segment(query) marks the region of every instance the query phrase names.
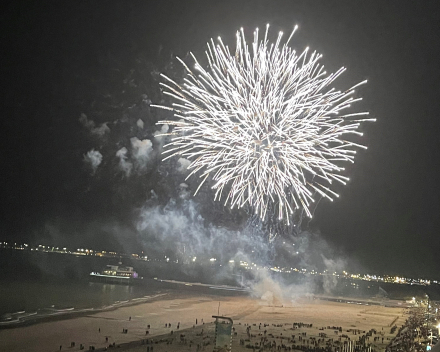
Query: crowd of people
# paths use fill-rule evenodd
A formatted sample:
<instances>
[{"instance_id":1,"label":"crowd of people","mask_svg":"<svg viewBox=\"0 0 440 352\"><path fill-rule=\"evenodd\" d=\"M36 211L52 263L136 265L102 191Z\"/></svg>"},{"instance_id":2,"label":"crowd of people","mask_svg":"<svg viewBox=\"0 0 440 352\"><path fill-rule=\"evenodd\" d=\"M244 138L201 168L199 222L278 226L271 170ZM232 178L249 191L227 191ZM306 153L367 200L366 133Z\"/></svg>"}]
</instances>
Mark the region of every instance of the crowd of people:
<instances>
[{"instance_id":1,"label":"crowd of people","mask_svg":"<svg viewBox=\"0 0 440 352\"><path fill-rule=\"evenodd\" d=\"M246 349L255 352L282 352L291 351L314 352L376 352L380 351L393 352L407 351L412 352L418 352L426 349L422 342L429 338L429 331L426 325L426 320L423 309L413 309L407 312L408 316L403 325L399 327L395 324L397 319L393 321L390 325L377 330L373 329L366 331L351 327L347 329L340 326L327 326L317 327L310 323L298 322L278 324L260 323L249 324L236 321L232 328L232 333L236 338L235 347L240 350ZM140 343L145 346L145 350L149 352L156 351L155 346L159 347L158 351L163 351L162 347L157 345L182 345L195 352L204 351L211 352L215 341L214 327L212 323L207 325L201 320L196 319L193 325L194 333L190 334L192 338L187 338L187 329L175 334L173 329L180 329L180 322L166 323L165 327L169 329L168 334L153 338L142 339ZM114 349L116 343L110 343L105 335L106 349ZM152 325L146 325L146 335L148 335ZM123 328L123 333L127 333L127 329ZM75 347L74 341L70 347ZM85 349L84 345L79 349Z\"/></svg>"},{"instance_id":2,"label":"crowd of people","mask_svg":"<svg viewBox=\"0 0 440 352\"><path fill-rule=\"evenodd\" d=\"M409 315L402 326L397 330L397 326L393 326L393 329L398 331L396 335L386 347L386 352L398 352L402 351L413 352L425 351L428 344L431 344L432 340L432 331L429 327L430 325L426 318L424 308L414 308L409 313Z\"/></svg>"},{"instance_id":3,"label":"crowd of people","mask_svg":"<svg viewBox=\"0 0 440 352\"><path fill-rule=\"evenodd\" d=\"M373 351L372 342L384 343L384 335L378 332L374 329L367 331L363 331L356 329L348 329L344 334L341 326L328 326L319 328L318 336L314 336L306 331L296 332L299 329L313 329L313 324L298 322L291 324L270 324L262 323L258 324L258 331L254 334L252 329L254 325L256 330L257 324L249 325L245 323L246 329L247 339L240 339L240 345L258 352L269 351L293 351L316 352L365 352ZM276 328L283 328L283 332L274 333L268 332L267 327Z\"/></svg>"}]
</instances>

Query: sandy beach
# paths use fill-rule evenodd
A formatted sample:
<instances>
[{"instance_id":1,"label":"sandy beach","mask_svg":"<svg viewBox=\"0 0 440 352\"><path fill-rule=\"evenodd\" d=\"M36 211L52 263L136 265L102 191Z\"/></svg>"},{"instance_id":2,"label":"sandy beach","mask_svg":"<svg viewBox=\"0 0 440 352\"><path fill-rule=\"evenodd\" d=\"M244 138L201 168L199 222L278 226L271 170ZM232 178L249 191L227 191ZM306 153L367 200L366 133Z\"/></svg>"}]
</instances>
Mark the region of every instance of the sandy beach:
<instances>
[{"instance_id":1,"label":"sandy beach","mask_svg":"<svg viewBox=\"0 0 440 352\"><path fill-rule=\"evenodd\" d=\"M393 308L376 305L359 305L304 298L282 306L274 306L258 298L199 295L195 293L190 296L186 294L179 297L163 296L163 299L120 308L112 311L103 312L70 319L47 322L11 329L0 330L0 351L24 351L49 352L61 350L79 351L81 343L87 351L91 346L100 349L114 343L120 350L141 351L147 350L146 342L154 344L154 351L184 351L211 350L214 342L214 325L212 316L218 314L230 317L234 320L233 352L249 350L246 345L258 343L266 329L266 336L273 335L275 340L305 333L309 338L324 333L333 338L345 334L354 338L354 332L345 332L350 329L364 331L375 329L385 338L383 343L376 343L376 350L383 350L391 337L390 325L401 325L406 318L403 308ZM313 325L309 327L293 328L295 321ZM332 328L327 327L342 327L342 333L337 334ZM71 347L71 342L75 342L75 346ZM180 334L186 335L181 339Z\"/></svg>"}]
</instances>

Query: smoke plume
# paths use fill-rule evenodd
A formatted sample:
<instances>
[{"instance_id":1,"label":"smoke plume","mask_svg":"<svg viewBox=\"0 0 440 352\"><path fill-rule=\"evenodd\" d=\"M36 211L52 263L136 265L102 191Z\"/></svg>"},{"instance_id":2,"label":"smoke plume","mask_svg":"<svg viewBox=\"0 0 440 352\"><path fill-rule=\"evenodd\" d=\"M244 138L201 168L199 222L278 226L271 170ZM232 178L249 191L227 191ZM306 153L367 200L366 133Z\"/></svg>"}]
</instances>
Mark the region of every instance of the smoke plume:
<instances>
[{"instance_id":1,"label":"smoke plume","mask_svg":"<svg viewBox=\"0 0 440 352\"><path fill-rule=\"evenodd\" d=\"M92 149L85 154L83 159L85 163L91 167L92 173L94 175L98 167L101 163L103 158L102 154L98 151Z\"/></svg>"}]
</instances>

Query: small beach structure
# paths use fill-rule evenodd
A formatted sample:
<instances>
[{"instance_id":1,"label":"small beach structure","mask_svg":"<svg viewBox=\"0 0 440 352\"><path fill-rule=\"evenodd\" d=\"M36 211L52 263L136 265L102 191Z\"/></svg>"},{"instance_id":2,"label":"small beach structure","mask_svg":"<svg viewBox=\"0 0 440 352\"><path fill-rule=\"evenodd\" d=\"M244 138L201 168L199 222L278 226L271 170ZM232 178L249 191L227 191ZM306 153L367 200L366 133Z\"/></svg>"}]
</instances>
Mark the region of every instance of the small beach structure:
<instances>
[{"instance_id":1,"label":"small beach structure","mask_svg":"<svg viewBox=\"0 0 440 352\"><path fill-rule=\"evenodd\" d=\"M213 352L231 352L232 336L232 331L233 321L231 318L222 316L211 316L216 319L214 323L215 323L215 336L214 347Z\"/></svg>"}]
</instances>

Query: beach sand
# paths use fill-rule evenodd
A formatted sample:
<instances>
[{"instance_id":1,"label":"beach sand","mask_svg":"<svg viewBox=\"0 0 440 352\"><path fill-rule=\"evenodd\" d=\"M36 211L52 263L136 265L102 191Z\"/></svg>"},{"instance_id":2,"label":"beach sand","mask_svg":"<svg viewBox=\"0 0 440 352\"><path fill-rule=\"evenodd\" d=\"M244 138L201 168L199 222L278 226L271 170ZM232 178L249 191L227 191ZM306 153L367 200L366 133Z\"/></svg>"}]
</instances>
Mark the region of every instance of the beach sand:
<instances>
[{"instance_id":1,"label":"beach sand","mask_svg":"<svg viewBox=\"0 0 440 352\"><path fill-rule=\"evenodd\" d=\"M214 340L214 325L212 316L218 314L230 317L234 320L234 325L237 334L233 336L232 351L250 351L240 343L240 339L249 339L246 330L250 324L252 337L245 344L254 344L261 339L264 329L279 343L281 334L285 338L300 332L307 332L307 337L325 333L330 337L337 338L342 334L346 334L356 340L356 336L345 331L351 329L367 331L373 328L384 335L384 344L376 343L376 350L383 350L390 337L390 326L395 324L401 326L406 318L403 308L392 308L375 305L359 305L304 298L283 306L270 306L267 302L260 299L240 296L234 297L199 295L195 293L189 297L187 294L180 297L163 296L163 299L120 308L113 310L70 319L47 322L11 329L0 330L0 351L54 352L59 350L62 345L62 351L79 351L82 343L87 351L91 345L98 349L113 343L121 348L114 350L146 351L149 345L142 345L140 340L154 339L154 352L168 351L196 351L198 345L208 345L201 350L212 351ZM293 322L313 324L312 328L291 329ZM327 329L328 326L342 326L342 332L337 335L333 329ZM180 334L185 334L186 344L180 342ZM259 329L259 323L270 326ZM70 347L71 342L75 342L75 347ZM180 321L180 329L176 328ZM123 329L127 329L127 333L123 333ZM123 345L131 341L131 345ZM325 326L325 330L318 329ZM164 326L170 323L171 327Z\"/></svg>"}]
</instances>

